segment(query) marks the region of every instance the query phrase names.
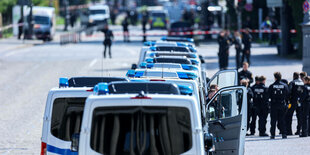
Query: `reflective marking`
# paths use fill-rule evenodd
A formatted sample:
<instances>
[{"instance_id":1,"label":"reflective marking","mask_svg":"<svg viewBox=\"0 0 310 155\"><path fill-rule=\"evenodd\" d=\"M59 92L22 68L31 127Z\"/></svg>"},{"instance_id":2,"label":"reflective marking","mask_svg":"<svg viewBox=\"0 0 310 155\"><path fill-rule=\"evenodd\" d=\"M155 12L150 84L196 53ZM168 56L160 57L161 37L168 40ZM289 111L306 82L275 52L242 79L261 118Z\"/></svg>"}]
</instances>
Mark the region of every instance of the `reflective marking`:
<instances>
[{"instance_id":1,"label":"reflective marking","mask_svg":"<svg viewBox=\"0 0 310 155\"><path fill-rule=\"evenodd\" d=\"M93 67L97 61L97 59L95 59L91 61L89 65L89 67Z\"/></svg>"},{"instance_id":2,"label":"reflective marking","mask_svg":"<svg viewBox=\"0 0 310 155\"><path fill-rule=\"evenodd\" d=\"M51 145L47 145L47 151L53 153L65 155L78 155L78 152L73 152L69 149L65 149L59 148L56 147Z\"/></svg>"}]
</instances>

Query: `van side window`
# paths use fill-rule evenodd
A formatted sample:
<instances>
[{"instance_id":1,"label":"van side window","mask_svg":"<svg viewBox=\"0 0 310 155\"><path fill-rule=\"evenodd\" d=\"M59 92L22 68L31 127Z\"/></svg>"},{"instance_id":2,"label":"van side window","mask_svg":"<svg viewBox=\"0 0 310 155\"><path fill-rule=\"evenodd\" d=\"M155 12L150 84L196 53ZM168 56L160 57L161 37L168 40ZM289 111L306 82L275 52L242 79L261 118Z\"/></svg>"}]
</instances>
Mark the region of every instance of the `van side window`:
<instances>
[{"instance_id":1,"label":"van side window","mask_svg":"<svg viewBox=\"0 0 310 155\"><path fill-rule=\"evenodd\" d=\"M190 112L187 108L175 107L138 107L106 107L96 108L93 113L91 131L90 147L98 153L107 154L180 154L192 149L192 133Z\"/></svg>"},{"instance_id":2,"label":"van side window","mask_svg":"<svg viewBox=\"0 0 310 155\"><path fill-rule=\"evenodd\" d=\"M65 141L69 141L71 140L71 136L75 133L79 133L82 120L84 106L85 104L86 98L58 98L54 100L52 111L51 127L51 131L52 135L60 139Z\"/></svg>"}]
</instances>

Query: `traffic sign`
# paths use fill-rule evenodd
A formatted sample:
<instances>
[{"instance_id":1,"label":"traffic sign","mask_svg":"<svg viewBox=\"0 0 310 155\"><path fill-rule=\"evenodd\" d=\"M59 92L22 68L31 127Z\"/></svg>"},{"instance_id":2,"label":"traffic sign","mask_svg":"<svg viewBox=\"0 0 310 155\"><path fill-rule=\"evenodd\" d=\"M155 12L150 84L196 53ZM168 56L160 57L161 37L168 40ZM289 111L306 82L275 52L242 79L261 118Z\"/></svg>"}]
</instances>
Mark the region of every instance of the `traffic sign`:
<instances>
[{"instance_id":1,"label":"traffic sign","mask_svg":"<svg viewBox=\"0 0 310 155\"><path fill-rule=\"evenodd\" d=\"M310 4L309 4L308 0L307 0L303 3L303 7L304 13L307 13L308 12L310 8Z\"/></svg>"}]
</instances>

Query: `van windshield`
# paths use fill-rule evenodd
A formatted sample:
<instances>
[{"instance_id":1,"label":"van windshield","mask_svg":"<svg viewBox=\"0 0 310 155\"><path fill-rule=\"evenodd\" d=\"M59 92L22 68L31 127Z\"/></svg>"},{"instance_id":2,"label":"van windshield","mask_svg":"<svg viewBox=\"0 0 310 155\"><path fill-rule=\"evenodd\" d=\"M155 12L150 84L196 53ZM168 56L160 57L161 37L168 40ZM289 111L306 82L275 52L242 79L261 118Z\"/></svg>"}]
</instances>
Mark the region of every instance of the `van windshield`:
<instances>
[{"instance_id":1,"label":"van windshield","mask_svg":"<svg viewBox=\"0 0 310 155\"><path fill-rule=\"evenodd\" d=\"M48 25L49 23L49 18L44 16L34 16L34 20L35 24L37 24Z\"/></svg>"},{"instance_id":2,"label":"van windshield","mask_svg":"<svg viewBox=\"0 0 310 155\"><path fill-rule=\"evenodd\" d=\"M92 15L97 14L106 14L106 10L90 10L90 14L94 14Z\"/></svg>"},{"instance_id":3,"label":"van windshield","mask_svg":"<svg viewBox=\"0 0 310 155\"><path fill-rule=\"evenodd\" d=\"M192 132L190 114L189 109L182 107L168 107L137 106L133 107L102 107L94 109L92 121L90 145L92 149L99 153L106 154L181 154L191 149L192 145Z\"/></svg>"},{"instance_id":4,"label":"van windshield","mask_svg":"<svg viewBox=\"0 0 310 155\"><path fill-rule=\"evenodd\" d=\"M83 112L86 99L87 98L58 98L54 100L52 111L51 127L51 131L52 135L60 139L65 141L69 141L71 140L71 136L75 133L79 133L82 120Z\"/></svg>"}]
</instances>

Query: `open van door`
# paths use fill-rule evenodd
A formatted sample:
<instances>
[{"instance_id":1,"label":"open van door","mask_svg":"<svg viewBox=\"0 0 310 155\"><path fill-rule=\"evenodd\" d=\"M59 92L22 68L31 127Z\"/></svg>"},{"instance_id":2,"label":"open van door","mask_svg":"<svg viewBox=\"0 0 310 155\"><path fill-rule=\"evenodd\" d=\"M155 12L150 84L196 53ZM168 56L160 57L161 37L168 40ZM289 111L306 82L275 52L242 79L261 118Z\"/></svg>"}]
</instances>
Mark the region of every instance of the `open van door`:
<instances>
[{"instance_id":1,"label":"open van door","mask_svg":"<svg viewBox=\"0 0 310 155\"><path fill-rule=\"evenodd\" d=\"M220 89L225 87L236 86L238 85L238 71L236 70L220 70L222 71L218 71L208 82L206 86L207 90L209 90L211 85L214 84L216 84L218 87Z\"/></svg>"},{"instance_id":2,"label":"open van door","mask_svg":"<svg viewBox=\"0 0 310 155\"><path fill-rule=\"evenodd\" d=\"M247 127L247 91L245 87L241 86L235 87L226 87L221 89L217 92L206 106L207 116L207 124L209 133L213 134L214 144L214 154L223 154L242 155L244 152L244 148L245 138Z\"/></svg>"}]
</instances>

